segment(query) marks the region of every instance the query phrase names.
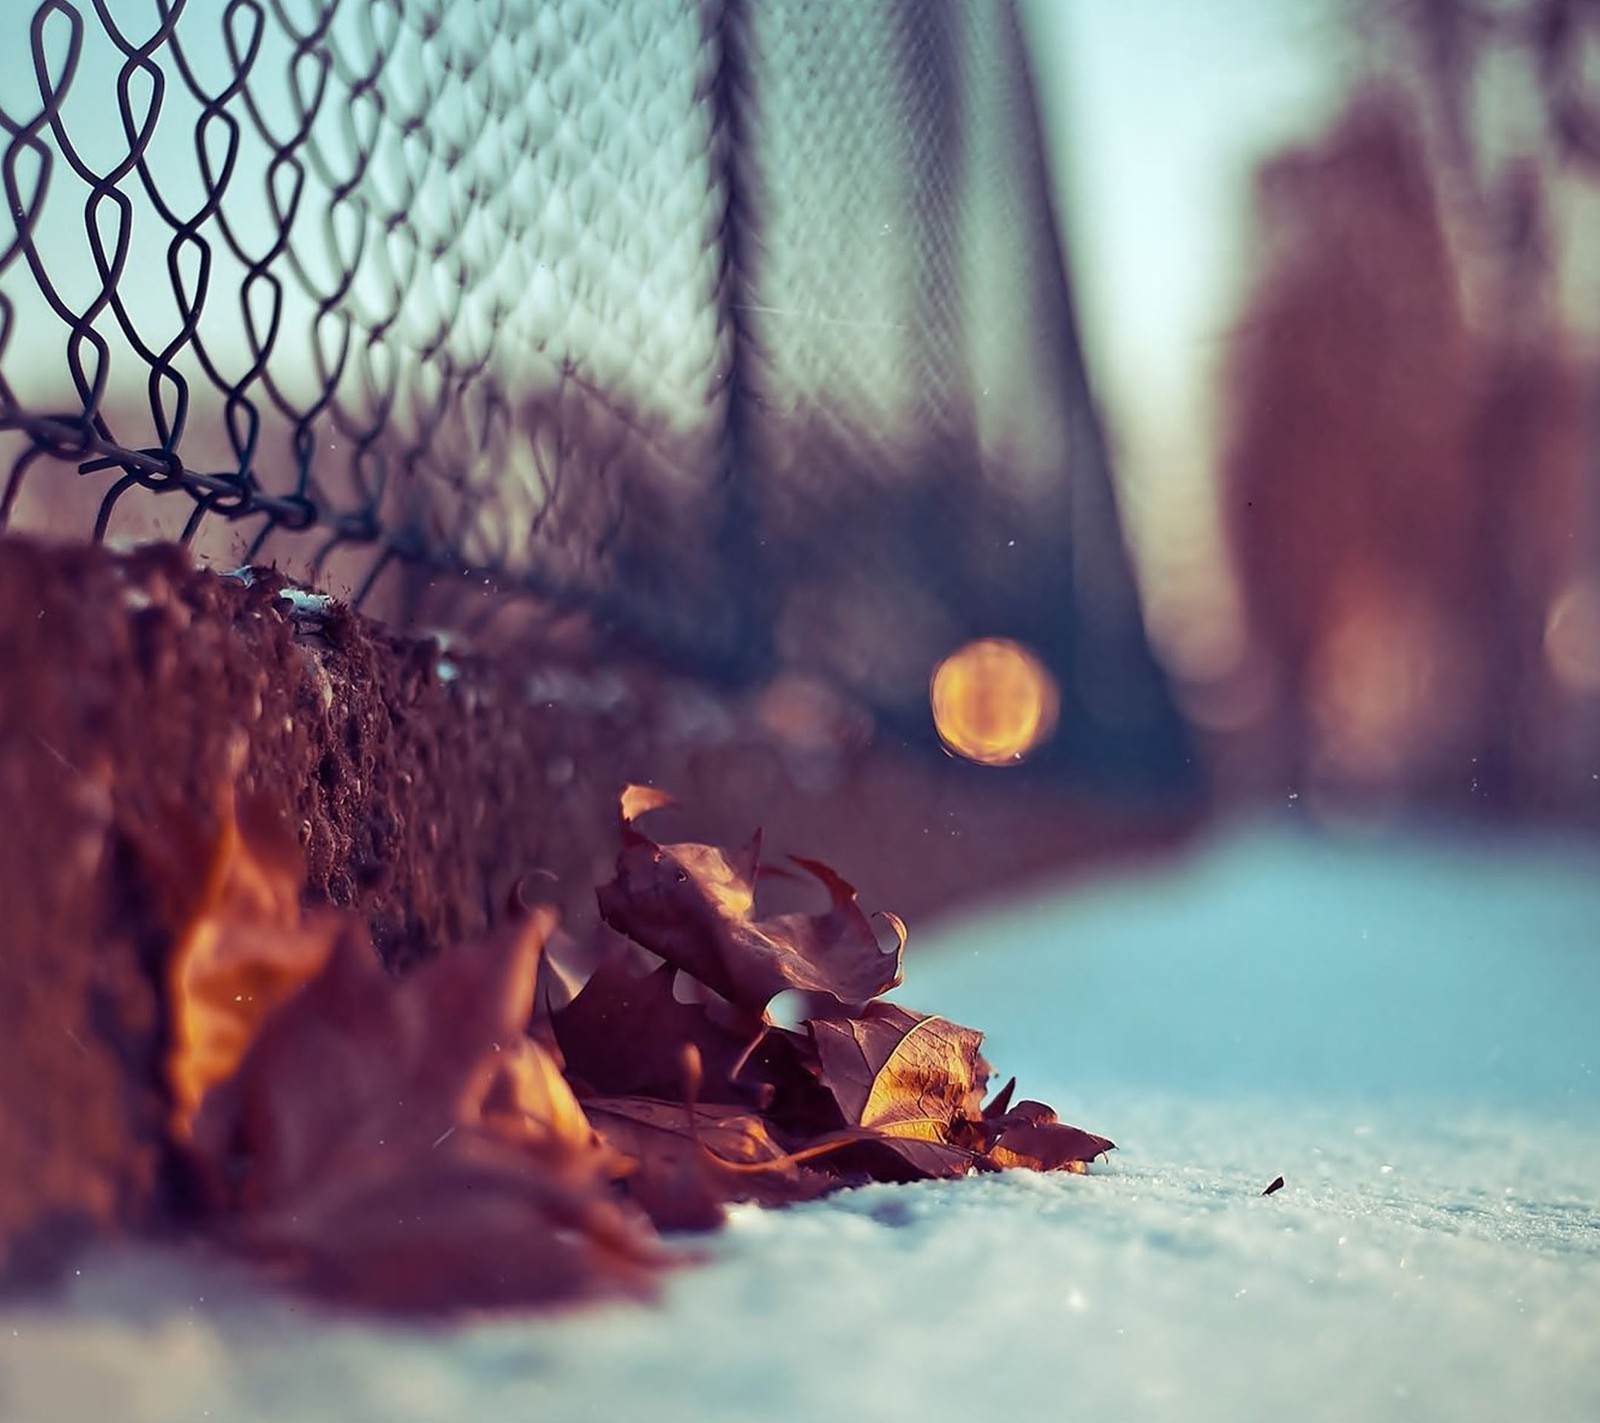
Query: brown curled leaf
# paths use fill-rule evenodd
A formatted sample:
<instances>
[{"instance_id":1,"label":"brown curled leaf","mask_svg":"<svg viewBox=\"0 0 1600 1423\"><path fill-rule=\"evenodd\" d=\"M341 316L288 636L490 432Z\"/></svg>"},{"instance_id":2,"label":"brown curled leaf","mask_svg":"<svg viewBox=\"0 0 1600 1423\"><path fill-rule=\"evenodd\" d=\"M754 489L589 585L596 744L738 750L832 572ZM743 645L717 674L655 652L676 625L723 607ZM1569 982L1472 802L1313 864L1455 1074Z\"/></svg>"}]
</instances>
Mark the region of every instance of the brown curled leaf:
<instances>
[{"instance_id":1,"label":"brown curled leaf","mask_svg":"<svg viewBox=\"0 0 1600 1423\"><path fill-rule=\"evenodd\" d=\"M942 1177L963 1175L974 1163L973 1152L960 1142L967 1122L975 1118L989 1071L979 1052L983 1035L942 1018L920 1015L890 1004L870 1004L857 1018L817 1020L808 1025L816 1047L820 1079L836 1101L846 1125L870 1129L883 1135L885 1145L916 1175Z\"/></svg>"},{"instance_id":2,"label":"brown curled leaf","mask_svg":"<svg viewBox=\"0 0 1600 1423\"><path fill-rule=\"evenodd\" d=\"M1110 1140L1060 1122L1056 1112L1044 1103L1025 1099L1010 1107L1011 1081L970 1128L980 1167L992 1170L1021 1169L1083 1173L1094 1159L1116 1147Z\"/></svg>"},{"instance_id":3,"label":"brown curled leaf","mask_svg":"<svg viewBox=\"0 0 1600 1423\"><path fill-rule=\"evenodd\" d=\"M985 1106L982 1111L982 1118L987 1121L1004 1116L1009 1109L1016 1086L1016 1077L1012 1076Z\"/></svg>"},{"instance_id":4,"label":"brown curled leaf","mask_svg":"<svg viewBox=\"0 0 1600 1423\"><path fill-rule=\"evenodd\" d=\"M348 921L323 970L264 1024L233 1078L203 1103L194 1132L194 1153L202 1164L241 1178L240 1203L253 1208L272 1204L379 1143L389 1156L432 1143L442 1135L481 1122L486 1097L503 1067L502 1054L519 1050L532 993L537 956L555 915L549 909L429 962L398 983L383 968L360 926Z\"/></svg>"},{"instance_id":5,"label":"brown curled leaf","mask_svg":"<svg viewBox=\"0 0 1600 1423\"><path fill-rule=\"evenodd\" d=\"M392 1312L436 1314L461 1310L537 1305L614 1296L650 1297L667 1258L635 1216L590 1182L566 1178L539 1155L513 1151L491 1137L464 1131L450 1137L431 1153L384 1158L378 1153L313 1181L276 1206L239 1215L223 1227L224 1243L262 1262L282 1281L338 1303Z\"/></svg>"},{"instance_id":6,"label":"brown curled leaf","mask_svg":"<svg viewBox=\"0 0 1600 1423\"><path fill-rule=\"evenodd\" d=\"M749 1014L759 1017L775 995L786 990L820 993L846 1005L868 1002L900 983L904 927L891 918L896 947L884 952L868 917L858 907L854 887L817 861L795 861L827 889L831 907L820 915L790 914L763 921L755 919L755 882L760 853L759 833L744 850L731 854L716 847L691 843L663 846L630 829L618 858L616 878L598 890L599 911L606 922Z\"/></svg>"},{"instance_id":7,"label":"brown curled leaf","mask_svg":"<svg viewBox=\"0 0 1600 1423\"><path fill-rule=\"evenodd\" d=\"M673 1101L682 1093L682 1051L687 1044L696 1047L703 1064L702 1100L764 1106L772 1091L742 1072L757 1030L748 1025L741 1034L715 1021L704 1004L679 1002L672 991L676 970L669 964L643 976L632 969L625 953L613 954L596 969L570 1004L552 1015L553 1030L570 1076L592 1095L653 1096Z\"/></svg>"},{"instance_id":8,"label":"brown curled leaf","mask_svg":"<svg viewBox=\"0 0 1600 1423\"><path fill-rule=\"evenodd\" d=\"M771 1135L761 1117L726 1104L684 1104L639 1097L588 1098L583 1106L607 1145L632 1163L623 1183L631 1198L664 1230L709 1229L721 1223L725 1202L756 1201L770 1205L815 1198L836 1186L832 1178L793 1163Z\"/></svg>"},{"instance_id":9,"label":"brown curled leaf","mask_svg":"<svg viewBox=\"0 0 1600 1423\"><path fill-rule=\"evenodd\" d=\"M539 908L526 919L432 961L397 983L383 970L359 926L348 923L322 971L265 1021L234 1076L205 1097L190 1150L225 1239L318 1293L371 1306L430 1310L640 1291L660 1259L641 1220L611 1199L610 1182L622 1165L595 1134L552 1058L523 1033L534 994L537 961L555 914Z\"/></svg>"},{"instance_id":10,"label":"brown curled leaf","mask_svg":"<svg viewBox=\"0 0 1600 1423\"><path fill-rule=\"evenodd\" d=\"M1064 1171L1083 1173L1094 1159L1115 1148L1115 1144L1107 1139L1060 1122L1024 1123L1004 1129L996 1136L981 1158L981 1164L994 1169L1024 1168L1039 1171Z\"/></svg>"}]
</instances>

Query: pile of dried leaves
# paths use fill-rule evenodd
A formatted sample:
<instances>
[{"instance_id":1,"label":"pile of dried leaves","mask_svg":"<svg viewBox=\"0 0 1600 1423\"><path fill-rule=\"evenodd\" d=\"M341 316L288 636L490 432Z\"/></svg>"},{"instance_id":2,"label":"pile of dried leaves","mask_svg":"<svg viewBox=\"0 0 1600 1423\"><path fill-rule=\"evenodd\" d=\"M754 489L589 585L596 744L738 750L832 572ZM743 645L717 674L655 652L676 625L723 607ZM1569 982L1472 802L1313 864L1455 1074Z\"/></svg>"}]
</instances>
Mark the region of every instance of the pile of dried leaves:
<instances>
[{"instance_id":1,"label":"pile of dried leaves","mask_svg":"<svg viewBox=\"0 0 1600 1423\"><path fill-rule=\"evenodd\" d=\"M655 1231L715 1227L728 1201L793 1202L865 1180L910 1180L1008 1168L1079 1170L1113 1143L1061 1123L1042 1103L1012 1101L1012 1083L983 1105L989 1075L978 1032L876 1000L900 983L904 925L882 915L894 944L886 950L851 886L818 862L794 862L829 895L825 913L754 917L760 838L736 855L702 844L658 845L635 828L636 818L670 801L647 787L624 791L617 876L598 891L602 918L620 936L579 987L559 965L564 946L551 909L516 905L512 923L397 980L384 970L357 920L329 911L303 916L294 839L261 808L226 803L199 896L168 868L163 874L178 932L170 963L172 1137L191 1168L207 1232L288 1283L326 1297L391 1310L438 1310L644 1293L671 1259ZM773 1022L772 999L795 991L810 1013L797 1030Z\"/></svg>"}]
</instances>

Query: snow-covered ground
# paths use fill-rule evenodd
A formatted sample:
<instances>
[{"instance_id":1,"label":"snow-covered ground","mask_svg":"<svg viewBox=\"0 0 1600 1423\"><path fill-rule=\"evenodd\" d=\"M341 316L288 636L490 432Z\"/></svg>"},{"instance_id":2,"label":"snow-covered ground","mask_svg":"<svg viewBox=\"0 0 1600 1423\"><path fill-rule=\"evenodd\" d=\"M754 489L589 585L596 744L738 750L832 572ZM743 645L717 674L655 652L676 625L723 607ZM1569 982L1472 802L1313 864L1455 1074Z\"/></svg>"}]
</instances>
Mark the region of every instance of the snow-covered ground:
<instances>
[{"instance_id":1,"label":"snow-covered ground","mask_svg":"<svg viewBox=\"0 0 1600 1423\"><path fill-rule=\"evenodd\" d=\"M1115 1138L1122 1149L1090 1178L1024 1175L859 1191L785 1212L739 1211L709 1265L673 1277L663 1305L423 1332L332 1321L256 1295L216 1272L144 1256L88 1260L66 1302L0 1311L0 1420L255 1420L720 1420L1104 1418L1208 1420L1597 1420L1600 1407L1600 850L1562 845L1388 838L1322 840L1278 829L1223 835L1180 862L954 926L916 946L902 1002L986 1029L991 1060L1079 1124ZM1270 1199L1259 1193L1279 1173L1288 1184Z\"/></svg>"}]
</instances>

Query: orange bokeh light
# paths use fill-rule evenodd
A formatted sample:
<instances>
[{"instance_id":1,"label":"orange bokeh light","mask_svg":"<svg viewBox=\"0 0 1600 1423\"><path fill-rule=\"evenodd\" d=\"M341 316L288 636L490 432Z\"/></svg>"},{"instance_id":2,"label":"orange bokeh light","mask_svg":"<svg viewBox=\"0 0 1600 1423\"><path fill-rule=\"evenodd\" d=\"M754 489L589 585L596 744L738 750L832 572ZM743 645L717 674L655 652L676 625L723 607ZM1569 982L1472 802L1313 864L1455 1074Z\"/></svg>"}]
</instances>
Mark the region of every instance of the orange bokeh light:
<instances>
[{"instance_id":1,"label":"orange bokeh light","mask_svg":"<svg viewBox=\"0 0 1600 1423\"><path fill-rule=\"evenodd\" d=\"M990 638L968 643L941 661L929 682L931 706L939 736L949 750L980 765L998 766L1016 764L1048 738L1055 728L1060 699L1054 678L1034 655L1014 641Z\"/></svg>"},{"instance_id":2,"label":"orange bokeh light","mask_svg":"<svg viewBox=\"0 0 1600 1423\"><path fill-rule=\"evenodd\" d=\"M1576 579L1560 593L1550 606L1545 629L1545 651L1551 669L1565 688L1575 692L1592 694L1600 690L1600 579Z\"/></svg>"}]
</instances>

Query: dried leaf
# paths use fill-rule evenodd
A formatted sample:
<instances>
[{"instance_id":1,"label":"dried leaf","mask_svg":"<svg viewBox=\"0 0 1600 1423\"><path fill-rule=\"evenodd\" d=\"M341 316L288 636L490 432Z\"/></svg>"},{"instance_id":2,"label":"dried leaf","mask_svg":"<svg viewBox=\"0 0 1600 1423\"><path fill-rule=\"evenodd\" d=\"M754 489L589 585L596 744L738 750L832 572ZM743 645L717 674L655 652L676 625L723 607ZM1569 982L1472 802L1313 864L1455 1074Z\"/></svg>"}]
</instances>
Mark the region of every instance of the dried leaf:
<instances>
[{"instance_id":1,"label":"dried leaf","mask_svg":"<svg viewBox=\"0 0 1600 1423\"><path fill-rule=\"evenodd\" d=\"M281 825L248 808L241 824L230 785L221 798L219 832L210 848L202 887L178 933L166 967L172 1037L165 1068L173 1105L170 1128L177 1141L188 1141L202 1099L210 1089L232 1075L264 1019L324 966L338 934L337 919L323 914L302 920L299 895L301 875L295 844Z\"/></svg>"},{"instance_id":2,"label":"dried leaf","mask_svg":"<svg viewBox=\"0 0 1600 1423\"><path fill-rule=\"evenodd\" d=\"M624 825L631 825L634 820L655 809L675 806L679 803L667 792L646 785L630 783L622 790L620 798L620 816Z\"/></svg>"},{"instance_id":3,"label":"dried leaf","mask_svg":"<svg viewBox=\"0 0 1600 1423\"><path fill-rule=\"evenodd\" d=\"M1016 1079L1013 1075L983 1109L982 1116L986 1121L1003 1116L1008 1110L1016 1087Z\"/></svg>"},{"instance_id":4,"label":"dried leaf","mask_svg":"<svg viewBox=\"0 0 1600 1423\"><path fill-rule=\"evenodd\" d=\"M809 975L792 966L784 984L787 988L828 994L846 1005L863 1004L897 987L902 980L902 958L908 935L904 921L890 911L878 911L895 938L895 947L887 953L881 948L870 918L859 909L856 888L821 862L791 855L791 861L820 882L828 892L831 907L825 915L789 914L764 921L756 927L771 939L787 944L813 972Z\"/></svg>"},{"instance_id":5,"label":"dried leaf","mask_svg":"<svg viewBox=\"0 0 1600 1423\"><path fill-rule=\"evenodd\" d=\"M1041 1103L1025 1101L1000 1117L984 1123L987 1145L979 1163L992 1169L1024 1168L1039 1171L1061 1170L1082 1173L1095 1158L1115 1148L1115 1144L1107 1139L1060 1122L1054 1111Z\"/></svg>"},{"instance_id":6,"label":"dried leaf","mask_svg":"<svg viewBox=\"0 0 1600 1423\"><path fill-rule=\"evenodd\" d=\"M762 1118L725 1104L686 1105L638 1097L587 1098L585 1108L606 1143L633 1163L624 1183L630 1195L661 1230L710 1229L722 1222L724 1202L757 1201L771 1205L812 1198L836 1187L832 1178L793 1163L771 1136Z\"/></svg>"},{"instance_id":7,"label":"dried leaf","mask_svg":"<svg viewBox=\"0 0 1600 1423\"><path fill-rule=\"evenodd\" d=\"M973 1153L957 1142L964 1124L974 1118L989 1071L979 1052L983 1035L938 1017L920 1015L889 1004L871 1004L855 1019L816 1020L808 1025L817 1049L821 1080L834 1097L846 1123L883 1133L886 1146L918 1174L937 1177L962 1175L973 1165Z\"/></svg>"},{"instance_id":8,"label":"dried leaf","mask_svg":"<svg viewBox=\"0 0 1600 1423\"><path fill-rule=\"evenodd\" d=\"M519 1048L539 949L554 916L547 911L424 965L399 983L389 978L358 925L347 924L324 970L263 1026L234 1079L204 1102L195 1129L195 1147L202 1159L218 1160L242 1125L250 1141L245 1205L260 1206L276 1201L376 1141L389 1153L431 1143L450 1130L478 1121L504 1052Z\"/></svg>"},{"instance_id":9,"label":"dried leaf","mask_svg":"<svg viewBox=\"0 0 1600 1423\"><path fill-rule=\"evenodd\" d=\"M539 909L528 919L428 964L398 983L387 976L358 927L346 928L322 972L265 1022L234 1077L206 1097L196 1122L192 1152L234 1243L280 1263L307 1287L340 1298L401 1308L440 1308L548 1299L557 1293L637 1291L655 1257L642 1230L608 1195L619 1161L599 1142L551 1059L524 1035L540 948L555 919L552 911Z\"/></svg>"},{"instance_id":10,"label":"dried leaf","mask_svg":"<svg viewBox=\"0 0 1600 1423\"><path fill-rule=\"evenodd\" d=\"M754 1035L749 1027L741 1034L715 1022L703 1004L678 1002L673 991L674 968L669 964L645 976L633 973L625 955L614 955L599 966L570 1005L553 1015L553 1030L571 1076L592 1094L619 1096L645 1095L676 1101L683 1093L683 1048L694 1045L704 1065L703 1100L765 1106L773 1092L753 1079L741 1085L733 1076L746 1060Z\"/></svg>"},{"instance_id":11,"label":"dried leaf","mask_svg":"<svg viewBox=\"0 0 1600 1423\"><path fill-rule=\"evenodd\" d=\"M554 1013L570 1004L582 987L592 963L590 959L591 950L581 947L571 936L559 927L553 931L540 958L536 994L536 1010L542 1005L546 1013ZM523 912L529 912L531 907L524 907Z\"/></svg>"},{"instance_id":12,"label":"dried leaf","mask_svg":"<svg viewBox=\"0 0 1600 1423\"><path fill-rule=\"evenodd\" d=\"M760 848L759 835L736 857L712 846L691 843L663 846L631 831L618 858L616 879L598 890L599 909L606 922L748 1013L759 1016L777 993L787 990L822 993L843 1004L865 1003L900 983L905 927L890 916L897 943L888 953L880 948L870 920L858 907L854 888L826 867L812 861L795 861L827 889L832 904L823 915L791 914L760 922L754 919L754 886Z\"/></svg>"},{"instance_id":13,"label":"dried leaf","mask_svg":"<svg viewBox=\"0 0 1600 1423\"><path fill-rule=\"evenodd\" d=\"M550 1152L579 1155L597 1148L597 1137L556 1061L534 1041L526 1039L497 1058L496 1071L483 1101L483 1121L493 1134L509 1139L521 1139Z\"/></svg>"},{"instance_id":14,"label":"dried leaf","mask_svg":"<svg viewBox=\"0 0 1600 1423\"><path fill-rule=\"evenodd\" d=\"M426 1157L368 1158L363 1168L323 1176L275 1208L242 1215L226 1228L225 1242L265 1262L285 1282L343 1304L393 1311L432 1313L652 1293L656 1276L667 1259L633 1216L590 1184L573 1184L550 1170L545 1158L513 1151L488 1136L463 1131Z\"/></svg>"},{"instance_id":15,"label":"dried leaf","mask_svg":"<svg viewBox=\"0 0 1600 1423\"><path fill-rule=\"evenodd\" d=\"M634 974L621 954L601 961L575 996L545 959L556 916L513 895L514 923L395 982L386 974L356 920L301 921L292 843L227 811L202 890L186 904L172 968L175 1130L194 1166L215 1230L292 1282L332 1298L385 1308L431 1310L646 1292L665 1260L640 1211L662 1228L705 1228L720 1222L726 1201L786 1202L813 1197L854 1178L905 1179L1015 1166L1075 1170L1113 1144L1062 1123L1040 1102L1011 1103L1014 1080L982 1108L989 1072L976 1031L870 1000L898 982L905 926L887 915L898 944L885 954L850 885L817 861L794 862L829 893L827 912L754 918L760 835L738 854L702 844L656 845L630 823L671 799L648 787L629 787L622 798L623 848L615 881L599 890L603 917L666 962L656 973ZM766 1020L769 999L786 988L811 995L821 1015L796 1034ZM705 996L681 1003L673 987L682 972Z\"/></svg>"}]
</instances>

